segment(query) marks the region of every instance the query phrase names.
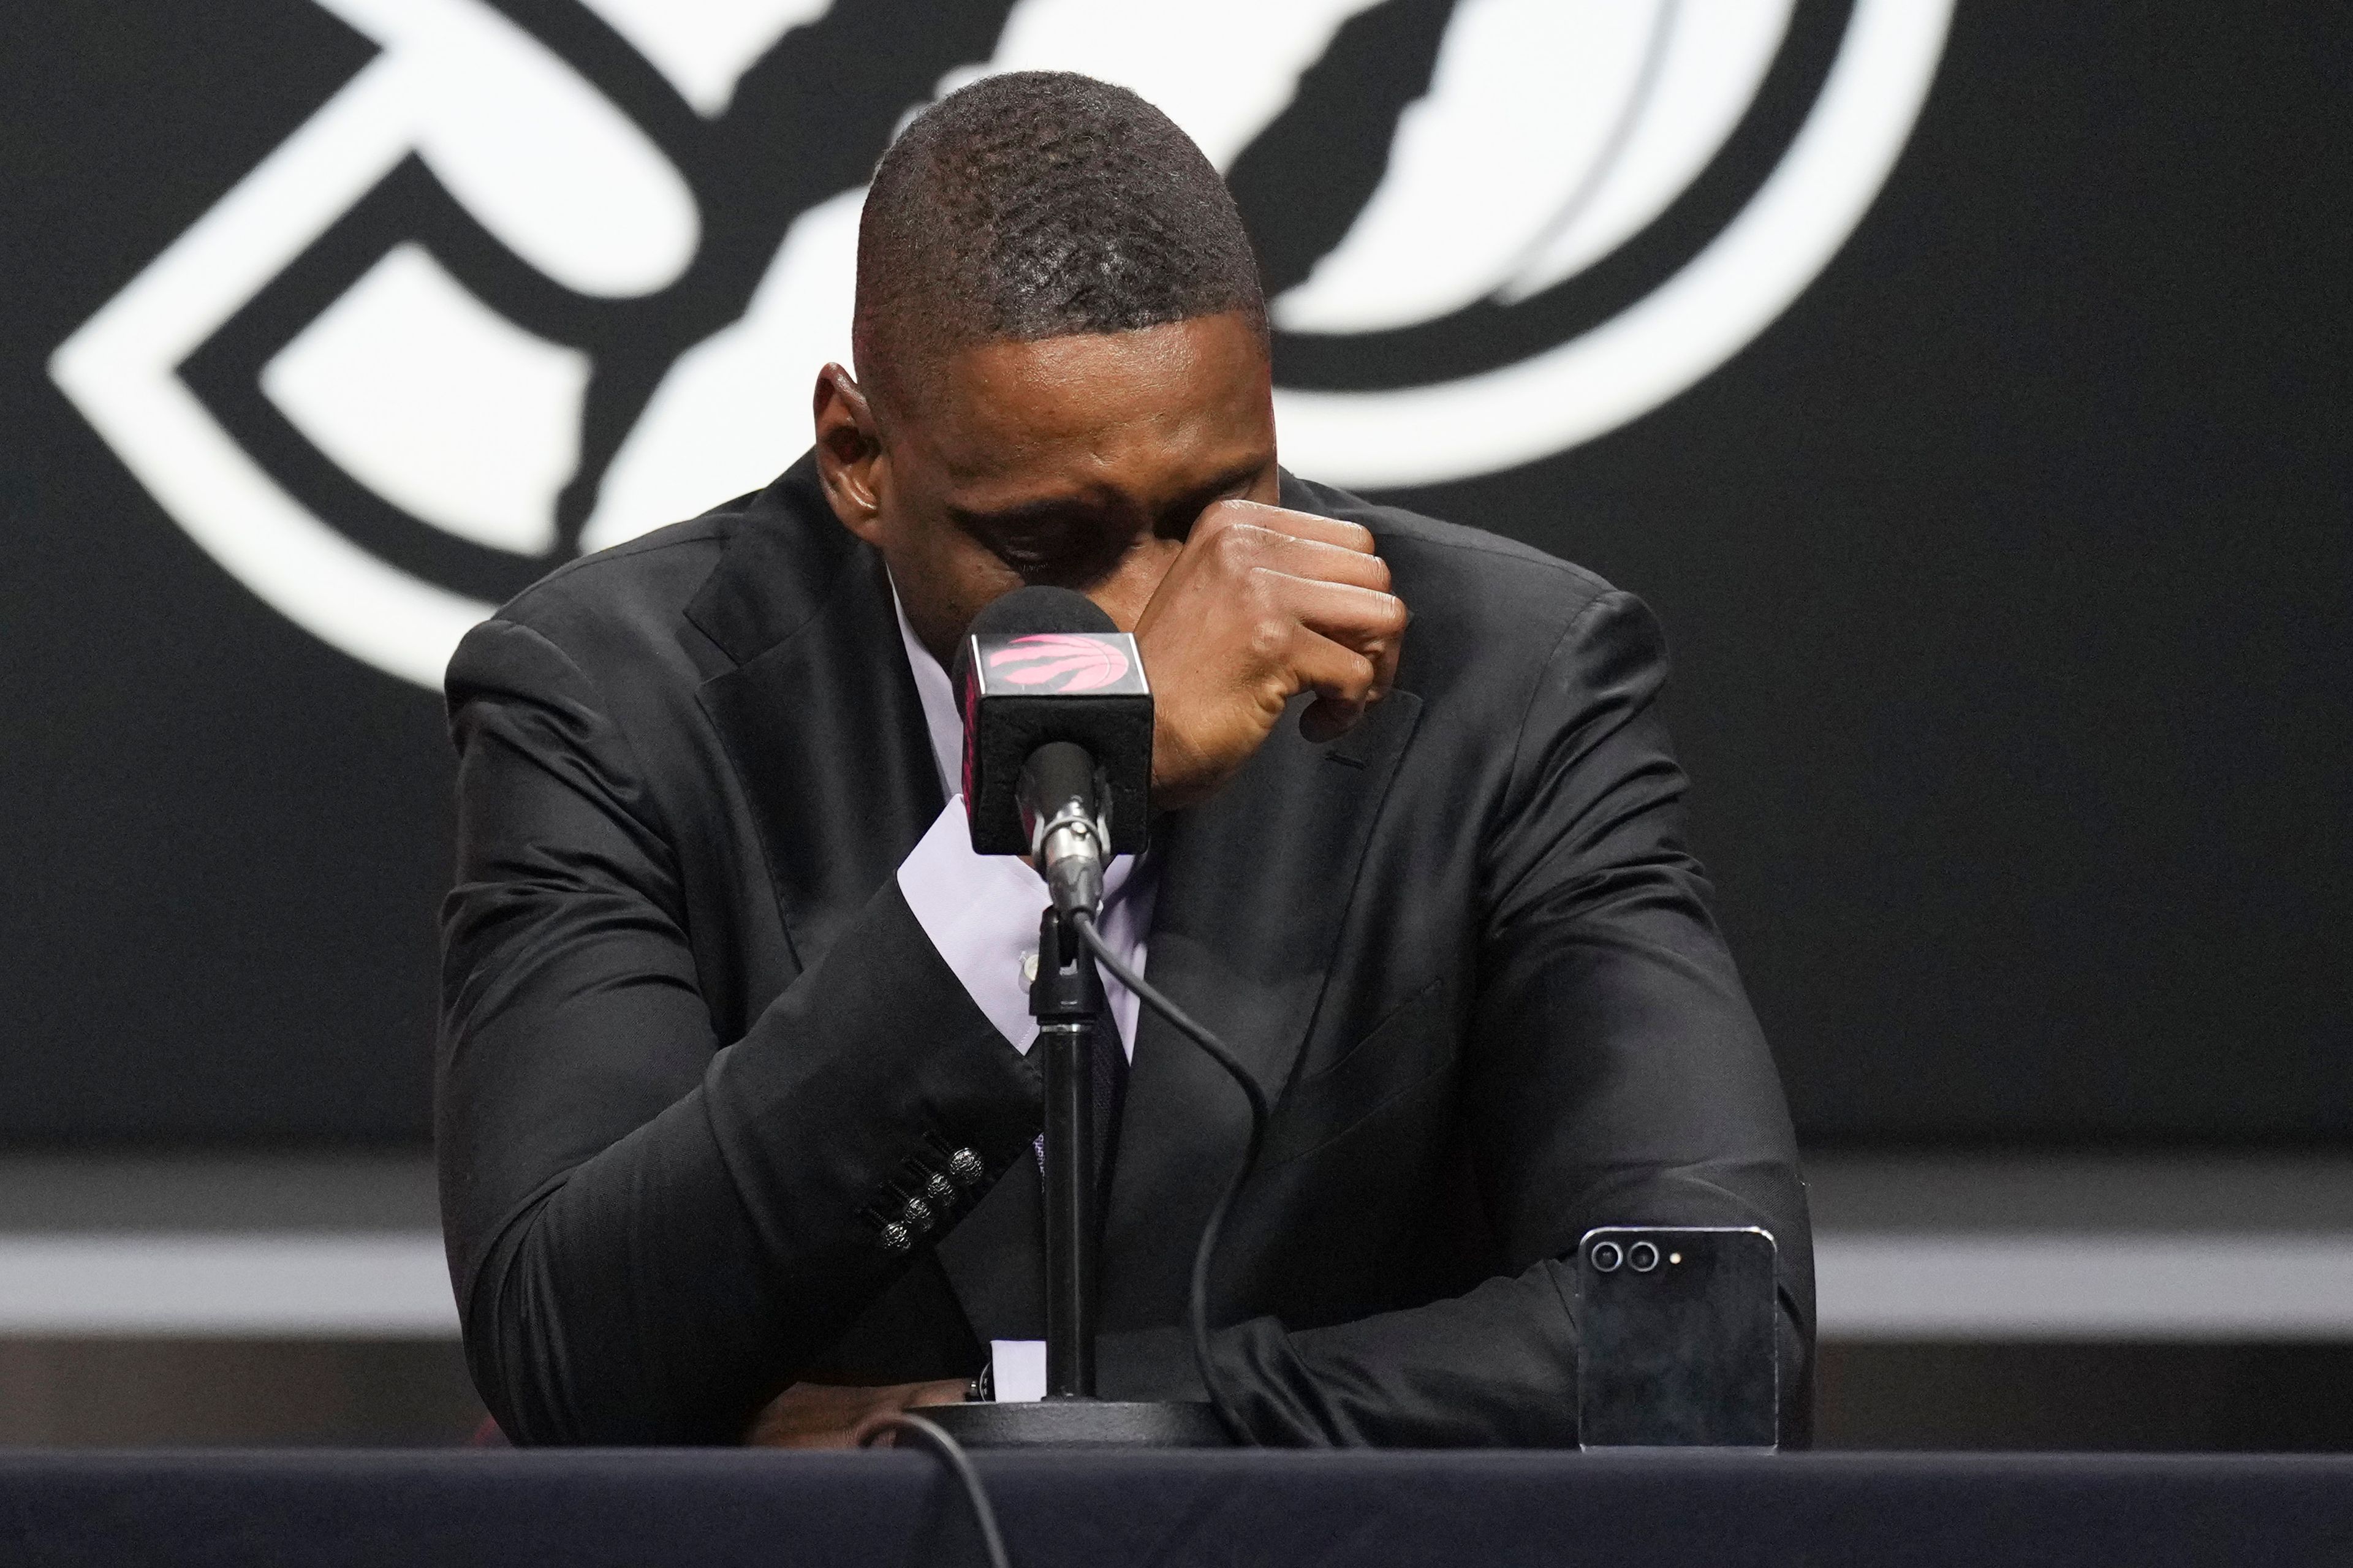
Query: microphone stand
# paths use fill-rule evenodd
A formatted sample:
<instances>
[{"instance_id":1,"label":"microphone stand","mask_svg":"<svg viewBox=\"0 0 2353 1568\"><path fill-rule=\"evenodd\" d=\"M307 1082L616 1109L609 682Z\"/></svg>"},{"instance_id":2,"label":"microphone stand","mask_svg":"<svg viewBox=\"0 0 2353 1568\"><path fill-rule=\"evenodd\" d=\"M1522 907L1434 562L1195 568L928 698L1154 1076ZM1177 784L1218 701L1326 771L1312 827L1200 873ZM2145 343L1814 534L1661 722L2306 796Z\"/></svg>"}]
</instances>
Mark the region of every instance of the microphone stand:
<instances>
[{"instance_id":1,"label":"microphone stand","mask_svg":"<svg viewBox=\"0 0 2353 1568\"><path fill-rule=\"evenodd\" d=\"M1093 1087L1096 1022L1103 1007L1103 994L1093 957L1062 915L1050 909L1041 919L1037 969L1031 991L1031 1014L1038 1020L1045 1092L1043 1149L1047 1332L1047 1398L1094 1398L1096 1392L1096 1255L1100 1231Z\"/></svg>"},{"instance_id":2,"label":"microphone stand","mask_svg":"<svg viewBox=\"0 0 2353 1568\"><path fill-rule=\"evenodd\" d=\"M1096 1398L1097 1279L1100 1189L1095 1156L1092 1053L1106 1045L1096 1038L1104 997L1095 960L1068 917L1049 907L1043 915L1029 1007L1040 1028L1037 1044L1044 1081L1043 1156L1046 1294L1047 1394L1042 1402L980 1402L925 1407L922 1413L967 1447L1229 1447L1232 1440L1208 1402L1121 1402Z\"/></svg>"}]
</instances>

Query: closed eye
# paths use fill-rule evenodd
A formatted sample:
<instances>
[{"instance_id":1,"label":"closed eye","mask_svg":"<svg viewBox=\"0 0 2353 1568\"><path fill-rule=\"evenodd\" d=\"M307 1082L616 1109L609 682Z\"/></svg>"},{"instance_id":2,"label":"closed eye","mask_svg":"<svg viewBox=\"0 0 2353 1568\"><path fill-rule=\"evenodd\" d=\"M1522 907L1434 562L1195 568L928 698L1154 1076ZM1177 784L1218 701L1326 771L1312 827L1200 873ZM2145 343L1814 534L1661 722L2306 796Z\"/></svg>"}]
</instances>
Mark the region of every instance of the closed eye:
<instances>
[{"instance_id":1,"label":"closed eye","mask_svg":"<svg viewBox=\"0 0 2353 1568\"><path fill-rule=\"evenodd\" d=\"M1110 573L1135 541L1145 518L1135 505L1114 494L1097 499L1058 497L986 512L949 506L949 519L1028 583L1082 588ZM1183 542L1202 512L1216 502L1246 492L1267 466L1264 460L1255 460L1221 473L1160 505L1149 516L1149 530L1157 538Z\"/></svg>"},{"instance_id":2,"label":"closed eye","mask_svg":"<svg viewBox=\"0 0 2353 1568\"><path fill-rule=\"evenodd\" d=\"M1108 572L1124 552L1134 531L1132 524L1113 512L1092 506L1056 501L987 514L972 514L951 508L951 519L1029 584L1081 586Z\"/></svg>"}]
</instances>

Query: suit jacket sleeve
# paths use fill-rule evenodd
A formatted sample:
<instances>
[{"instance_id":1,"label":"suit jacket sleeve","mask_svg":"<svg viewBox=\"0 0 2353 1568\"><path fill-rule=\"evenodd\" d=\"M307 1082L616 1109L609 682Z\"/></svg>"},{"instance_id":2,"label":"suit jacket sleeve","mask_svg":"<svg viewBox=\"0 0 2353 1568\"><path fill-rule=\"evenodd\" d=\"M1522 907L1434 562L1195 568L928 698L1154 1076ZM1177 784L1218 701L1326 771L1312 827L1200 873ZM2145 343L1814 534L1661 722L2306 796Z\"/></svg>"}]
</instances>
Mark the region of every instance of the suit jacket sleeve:
<instances>
[{"instance_id":1,"label":"suit jacket sleeve","mask_svg":"<svg viewBox=\"0 0 2353 1568\"><path fill-rule=\"evenodd\" d=\"M1654 708L1666 661L1658 623L1635 597L1613 591L1579 612L1545 663L1530 694L1501 807L1483 852L1480 983L1464 1056L1462 1101L1478 1187L1504 1256L1499 1275L1462 1297L1339 1325L1292 1331L1266 1318L1220 1330L1213 1349L1263 1442L1405 1446L1572 1445L1577 1441L1575 1251L1585 1230L1601 1224L1764 1226L1778 1240L1785 1442L1802 1444L1809 1431L1812 1308L1810 1240L1793 1137L1778 1074L1705 901L1710 889L1683 844L1683 777ZM1105 1346L1106 1380L1134 1394L1197 1389L1179 1334L1155 1332Z\"/></svg>"},{"instance_id":2,"label":"suit jacket sleeve","mask_svg":"<svg viewBox=\"0 0 2353 1568\"><path fill-rule=\"evenodd\" d=\"M458 876L444 910L443 1021L435 1088L445 1223L470 1368L492 1415L517 1442L725 1443L906 1268L906 1257L881 1245L880 1224L958 1148L979 1153L989 1182L1025 1155L1040 1120L1035 1074L976 1009L887 879L824 957L799 975L737 1040L719 1037L700 991L670 843L637 756L574 658L532 626L493 619L465 638L447 679L459 758Z\"/></svg>"}]
</instances>

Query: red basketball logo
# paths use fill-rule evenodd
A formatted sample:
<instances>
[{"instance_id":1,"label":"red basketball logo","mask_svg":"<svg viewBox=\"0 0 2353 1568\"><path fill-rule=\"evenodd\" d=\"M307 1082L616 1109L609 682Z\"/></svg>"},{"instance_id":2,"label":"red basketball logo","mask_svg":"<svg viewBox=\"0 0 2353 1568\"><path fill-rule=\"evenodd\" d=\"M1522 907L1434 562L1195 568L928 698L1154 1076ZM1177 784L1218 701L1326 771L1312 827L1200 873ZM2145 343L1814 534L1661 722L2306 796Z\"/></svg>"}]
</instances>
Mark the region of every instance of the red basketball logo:
<instances>
[{"instance_id":1,"label":"red basketball logo","mask_svg":"<svg viewBox=\"0 0 2353 1568\"><path fill-rule=\"evenodd\" d=\"M1041 633L1021 636L986 657L991 671L1009 684L1050 692L1076 692L1098 689L1117 683L1128 673L1129 659L1118 643L1113 639L1079 634Z\"/></svg>"}]
</instances>

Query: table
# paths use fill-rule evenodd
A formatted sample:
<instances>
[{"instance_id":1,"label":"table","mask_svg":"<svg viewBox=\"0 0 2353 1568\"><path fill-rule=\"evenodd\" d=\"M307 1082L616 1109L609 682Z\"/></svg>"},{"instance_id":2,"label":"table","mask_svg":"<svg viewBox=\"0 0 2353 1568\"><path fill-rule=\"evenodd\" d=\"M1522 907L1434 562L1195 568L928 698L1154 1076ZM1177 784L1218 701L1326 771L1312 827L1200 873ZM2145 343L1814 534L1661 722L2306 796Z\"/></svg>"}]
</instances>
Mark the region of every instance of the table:
<instances>
[{"instance_id":1,"label":"table","mask_svg":"<svg viewBox=\"0 0 2353 1568\"><path fill-rule=\"evenodd\" d=\"M1746 1564L2126 1565L2353 1563L2353 1457L1259 1452L979 1456L979 1462L1020 1568L1164 1564L1589 1564L1620 1568L1736 1568ZM961 1499L934 1459L920 1453L586 1452L0 1452L0 1561L16 1568L142 1568L148 1564L602 1568L673 1563L715 1568L970 1563Z\"/></svg>"}]
</instances>

